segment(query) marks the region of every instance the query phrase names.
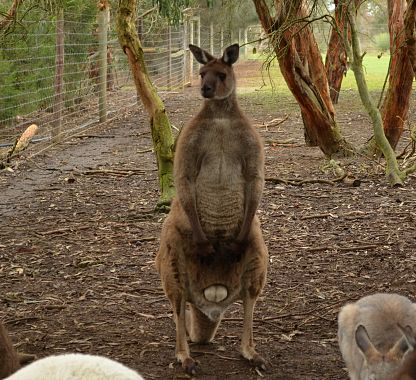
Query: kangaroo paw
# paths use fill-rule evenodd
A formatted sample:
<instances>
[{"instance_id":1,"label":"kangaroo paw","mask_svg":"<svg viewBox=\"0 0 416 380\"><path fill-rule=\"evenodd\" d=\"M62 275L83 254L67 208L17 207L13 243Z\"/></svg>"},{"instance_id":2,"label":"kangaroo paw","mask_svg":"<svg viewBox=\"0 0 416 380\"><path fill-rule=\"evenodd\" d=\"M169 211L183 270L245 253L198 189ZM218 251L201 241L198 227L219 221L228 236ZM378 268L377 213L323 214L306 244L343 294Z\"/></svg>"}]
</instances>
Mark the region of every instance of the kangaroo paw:
<instances>
[{"instance_id":1,"label":"kangaroo paw","mask_svg":"<svg viewBox=\"0 0 416 380\"><path fill-rule=\"evenodd\" d=\"M258 368L262 370L266 370L267 366L267 362L266 361L261 355L257 353L253 347L251 346L241 350L241 352L242 356L248 360L251 365Z\"/></svg>"},{"instance_id":2,"label":"kangaroo paw","mask_svg":"<svg viewBox=\"0 0 416 380\"><path fill-rule=\"evenodd\" d=\"M250 364L253 366L265 371L267 368L267 363L264 358L260 355L256 353L253 357L253 358L249 360Z\"/></svg>"},{"instance_id":3,"label":"kangaroo paw","mask_svg":"<svg viewBox=\"0 0 416 380\"><path fill-rule=\"evenodd\" d=\"M182 362L182 366L186 372L186 373L190 375L194 375L196 374L196 370L198 363L191 358L189 357Z\"/></svg>"}]
</instances>

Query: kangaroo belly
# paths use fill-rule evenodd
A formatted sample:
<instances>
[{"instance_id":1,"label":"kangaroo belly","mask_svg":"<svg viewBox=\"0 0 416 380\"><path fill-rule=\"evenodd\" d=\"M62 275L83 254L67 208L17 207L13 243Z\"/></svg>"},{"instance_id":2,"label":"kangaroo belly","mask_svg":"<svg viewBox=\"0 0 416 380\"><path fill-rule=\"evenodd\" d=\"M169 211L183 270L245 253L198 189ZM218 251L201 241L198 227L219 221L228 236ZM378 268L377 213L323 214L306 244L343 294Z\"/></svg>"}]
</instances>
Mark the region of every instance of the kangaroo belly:
<instances>
[{"instance_id":1,"label":"kangaroo belly","mask_svg":"<svg viewBox=\"0 0 416 380\"><path fill-rule=\"evenodd\" d=\"M216 184L201 182L197 188L197 209L202 227L208 238L230 238L238 234L244 215L244 190L242 184L236 184L232 187L226 187Z\"/></svg>"}]
</instances>

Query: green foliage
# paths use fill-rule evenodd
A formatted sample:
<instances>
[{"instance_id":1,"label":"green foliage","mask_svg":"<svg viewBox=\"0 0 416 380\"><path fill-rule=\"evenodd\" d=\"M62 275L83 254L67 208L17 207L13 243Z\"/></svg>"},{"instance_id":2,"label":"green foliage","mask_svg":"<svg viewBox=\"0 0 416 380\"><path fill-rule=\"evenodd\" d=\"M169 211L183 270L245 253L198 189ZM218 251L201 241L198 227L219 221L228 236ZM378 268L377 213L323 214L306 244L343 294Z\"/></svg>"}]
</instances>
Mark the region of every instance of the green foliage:
<instances>
[{"instance_id":1,"label":"green foliage","mask_svg":"<svg viewBox=\"0 0 416 380\"><path fill-rule=\"evenodd\" d=\"M177 25L182 19L182 10L190 6L192 0L153 0L153 5L157 5L159 9L161 16L167 18L172 24Z\"/></svg>"},{"instance_id":2,"label":"green foliage","mask_svg":"<svg viewBox=\"0 0 416 380\"><path fill-rule=\"evenodd\" d=\"M0 36L0 87L3 91L0 95L0 120L8 123L16 116L39 110L51 110L54 97L56 18L55 13L45 12L45 8L53 8L54 2L41 1L35 6L23 2L28 8L23 7L19 14L24 15L24 19L20 19L14 25L11 33ZM95 36L95 20L97 8L95 3L76 0L67 0L65 4L65 43L64 76L64 98L66 106L73 106L81 96L85 96L85 80L89 81L88 74L88 56L96 51L98 42Z\"/></svg>"},{"instance_id":3,"label":"green foliage","mask_svg":"<svg viewBox=\"0 0 416 380\"><path fill-rule=\"evenodd\" d=\"M236 31L240 28L244 28L250 25L257 24L259 23L257 14L252 0L246 0L234 1L230 0L226 1L221 1L217 0L212 1L208 5L206 0L199 0L199 7L202 8L206 7L208 8L206 12L201 12L201 20L212 21L218 25L223 25L225 29L228 29Z\"/></svg>"},{"instance_id":4,"label":"green foliage","mask_svg":"<svg viewBox=\"0 0 416 380\"><path fill-rule=\"evenodd\" d=\"M374 37L375 42L377 47L381 52L385 52L389 50L390 44L390 38L389 33L380 33Z\"/></svg>"},{"instance_id":5,"label":"green foliage","mask_svg":"<svg viewBox=\"0 0 416 380\"><path fill-rule=\"evenodd\" d=\"M44 99L50 98L53 93L53 77L50 77L50 67L54 68L54 49L55 51L53 30L50 23L46 22L31 22L25 24L23 29L22 24L18 24L14 32L7 35L0 42L0 86L2 90L0 101L0 119L4 120L20 114L24 114L45 106ZM40 44L39 38L42 34L42 43Z\"/></svg>"}]
</instances>

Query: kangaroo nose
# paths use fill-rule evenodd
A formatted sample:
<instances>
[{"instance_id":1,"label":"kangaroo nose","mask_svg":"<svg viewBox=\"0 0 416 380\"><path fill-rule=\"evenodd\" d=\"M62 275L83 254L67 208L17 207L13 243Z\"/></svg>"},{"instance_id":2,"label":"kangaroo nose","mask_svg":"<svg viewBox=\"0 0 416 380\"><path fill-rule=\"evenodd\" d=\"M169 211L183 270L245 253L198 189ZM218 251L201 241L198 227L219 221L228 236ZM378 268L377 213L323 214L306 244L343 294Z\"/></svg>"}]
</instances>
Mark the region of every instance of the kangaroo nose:
<instances>
[{"instance_id":1,"label":"kangaroo nose","mask_svg":"<svg viewBox=\"0 0 416 380\"><path fill-rule=\"evenodd\" d=\"M202 96L206 98L210 98L213 97L214 93L213 87L209 85L205 84L204 84L201 89Z\"/></svg>"}]
</instances>

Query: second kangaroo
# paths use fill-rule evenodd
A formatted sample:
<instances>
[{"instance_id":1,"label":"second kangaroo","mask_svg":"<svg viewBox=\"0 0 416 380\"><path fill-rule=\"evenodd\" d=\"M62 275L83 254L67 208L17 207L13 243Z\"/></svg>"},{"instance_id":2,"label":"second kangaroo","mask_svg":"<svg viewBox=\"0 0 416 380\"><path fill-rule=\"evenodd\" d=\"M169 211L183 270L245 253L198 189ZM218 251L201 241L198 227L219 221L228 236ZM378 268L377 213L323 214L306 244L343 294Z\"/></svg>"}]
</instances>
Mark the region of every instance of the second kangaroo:
<instances>
[{"instance_id":1,"label":"second kangaroo","mask_svg":"<svg viewBox=\"0 0 416 380\"><path fill-rule=\"evenodd\" d=\"M235 78L232 65L238 60L239 46L235 44L226 48L221 58L216 58L201 48L190 44L190 49L197 61L203 65L200 70L202 95L205 99L202 109L181 132L177 144L174 165L175 182L177 193L170 212L163 225L160 247L156 260L156 265L161 277L163 288L172 306L176 325L176 356L188 373L195 374L196 362L191 358L187 340L187 332L191 341L202 343L211 341L227 307L237 300L242 300L244 312L240 353L254 365L265 369L265 360L255 351L253 339L253 313L256 301L265 283L268 259L268 255L256 213L264 185L264 159L263 146L258 133L243 114L237 102Z\"/></svg>"}]
</instances>

